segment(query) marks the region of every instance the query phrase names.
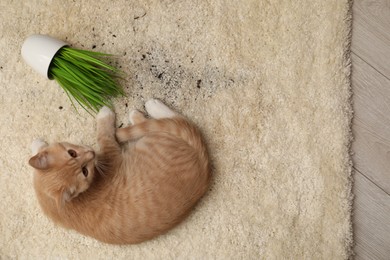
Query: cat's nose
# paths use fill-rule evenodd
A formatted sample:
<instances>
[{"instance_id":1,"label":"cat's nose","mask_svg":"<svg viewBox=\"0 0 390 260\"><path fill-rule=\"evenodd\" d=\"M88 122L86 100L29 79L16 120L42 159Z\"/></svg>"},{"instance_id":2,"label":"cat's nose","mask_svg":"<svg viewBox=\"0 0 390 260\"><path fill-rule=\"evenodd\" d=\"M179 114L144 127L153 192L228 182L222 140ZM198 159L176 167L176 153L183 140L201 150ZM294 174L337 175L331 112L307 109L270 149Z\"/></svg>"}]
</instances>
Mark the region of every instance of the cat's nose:
<instances>
[{"instance_id":1,"label":"cat's nose","mask_svg":"<svg viewBox=\"0 0 390 260\"><path fill-rule=\"evenodd\" d=\"M90 160L94 158L95 158L95 151L91 150L90 150L86 152L86 156L88 160Z\"/></svg>"}]
</instances>

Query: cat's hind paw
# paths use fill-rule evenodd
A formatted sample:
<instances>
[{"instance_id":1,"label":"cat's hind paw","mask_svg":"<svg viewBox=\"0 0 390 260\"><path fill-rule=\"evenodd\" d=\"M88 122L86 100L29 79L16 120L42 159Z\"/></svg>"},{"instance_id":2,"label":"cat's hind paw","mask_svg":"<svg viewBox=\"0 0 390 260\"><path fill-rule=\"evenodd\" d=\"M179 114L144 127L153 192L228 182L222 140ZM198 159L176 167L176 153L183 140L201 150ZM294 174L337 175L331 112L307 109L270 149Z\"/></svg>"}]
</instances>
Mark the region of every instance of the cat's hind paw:
<instances>
[{"instance_id":1,"label":"cat's hind paw","mask_svg":"<svg viewBox=\"0 0 390 260\"><path fill-rule=\"evenodd\" d=\"M146 120L145 115L139 111L135 109L133 110L129 113L129 121L132 125L140 123Z\"/></svg>"},{"instance_id":2,"label":"cat's hind paw","mask_svg":"<svg viewBox=\"0 0 390 260\"><path fill-rule=\"evenodd\" d=\"M171 118L177 116L177 113L176 113L163 103L160 101L156 99L149 99L145 104L145 108L146 110L150 116L156 119L167 118Z\"/></svg>"}]
</instances>

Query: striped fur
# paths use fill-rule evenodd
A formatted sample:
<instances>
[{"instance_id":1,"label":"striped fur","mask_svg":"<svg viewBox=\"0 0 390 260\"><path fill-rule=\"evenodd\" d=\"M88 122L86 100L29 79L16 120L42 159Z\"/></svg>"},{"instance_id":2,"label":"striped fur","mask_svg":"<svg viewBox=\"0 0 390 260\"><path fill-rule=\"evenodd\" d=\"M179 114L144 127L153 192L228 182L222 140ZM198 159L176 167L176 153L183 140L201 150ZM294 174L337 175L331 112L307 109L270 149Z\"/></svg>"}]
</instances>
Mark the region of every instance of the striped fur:
<instances>
[{"instance_id":1,"label":"striped fur","mask_svg":"<svg viewBox=\"0 0 390 260\"><path fill-rule=\"evenodd\" d=\"M207 149L198 129L185 119L159 102L150 103L146 107L150 115L160 119L147 119L139 112L132 112L131 117L133 125L118 129L114 129L115 115L105 107L98 115L98 143L101 151L95 153L90 148L64 143L57 143L41 147L38 153L31 158L29 162L36 170L34 176L34 185L38 199L43 210L53 221L67 228L73 229L107 243L120 244L140 243L168 231L184 219L196 203L206 193L210 180L210 167ZM164 118L160 111L167 111L168 118Z\"/></svg>"}]
</instances>

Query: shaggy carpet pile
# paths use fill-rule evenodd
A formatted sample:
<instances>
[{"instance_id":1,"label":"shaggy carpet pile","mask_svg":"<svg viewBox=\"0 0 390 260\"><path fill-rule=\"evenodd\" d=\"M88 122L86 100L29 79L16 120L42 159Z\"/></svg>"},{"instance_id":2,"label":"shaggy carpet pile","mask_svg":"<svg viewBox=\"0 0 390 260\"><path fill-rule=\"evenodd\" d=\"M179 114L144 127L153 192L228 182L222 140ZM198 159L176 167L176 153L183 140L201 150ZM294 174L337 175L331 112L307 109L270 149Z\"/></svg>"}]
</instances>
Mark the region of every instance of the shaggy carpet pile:
<instances>
[{"instance_id":1,"label":"shaggy carpet pile","mask_svg":"<svg viewBox=\"0 0 390 260\"><path fill-rule=\"evenodd\" d=\"M350 101L350 58L351 0L277 1L255 0L236 1L208 0L73 1L47 0L33 1L1 0L0 7L1 20L0 27L0 148L0 259L267 259L345 259L351 256L352 235L351 222L351 163L349 149L351 139L350 124L352 113ZM115 100L118 126L126 123L128 110L142 107L148 98L158 98L188 117L201 128L209 145L213 166L213 184L207 194L188 219L167 234L139 245L117 246L103 244L74 232L57 227L44 216L38 205L32 185L32 170L28 165L31 140L40 137L48 141L68 141L96 147L94 118L81 109L76 111L58 84L42 77L25 64L20 55L21 46L26 37L36 33L49 35L68 42L73 47L116 54L112 62L127 73L123 84L128 97Z\"/></svg>"}]
</instances>

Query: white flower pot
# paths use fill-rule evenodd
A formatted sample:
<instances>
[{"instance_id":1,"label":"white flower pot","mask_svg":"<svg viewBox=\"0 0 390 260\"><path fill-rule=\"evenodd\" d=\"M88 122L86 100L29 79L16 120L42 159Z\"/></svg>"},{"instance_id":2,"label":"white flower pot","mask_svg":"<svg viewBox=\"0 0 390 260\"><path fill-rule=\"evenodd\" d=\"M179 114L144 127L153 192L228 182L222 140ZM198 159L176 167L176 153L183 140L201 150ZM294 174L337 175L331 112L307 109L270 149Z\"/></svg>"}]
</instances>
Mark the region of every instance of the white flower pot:
<instances>
[{"instance_id":1,"label":"white flower pot","mask_svg":"<svg viewBox=\"0 0 390 260\"><path fill-rule=\"evenodd\" d=\"M27 38L23 44L21 52L23 59L35 70L42 75L49 79L49 68L53 58L60 48L69 44L57 39L51 37L46 35L32 35Z\"/></svg>"}]
</instances>

